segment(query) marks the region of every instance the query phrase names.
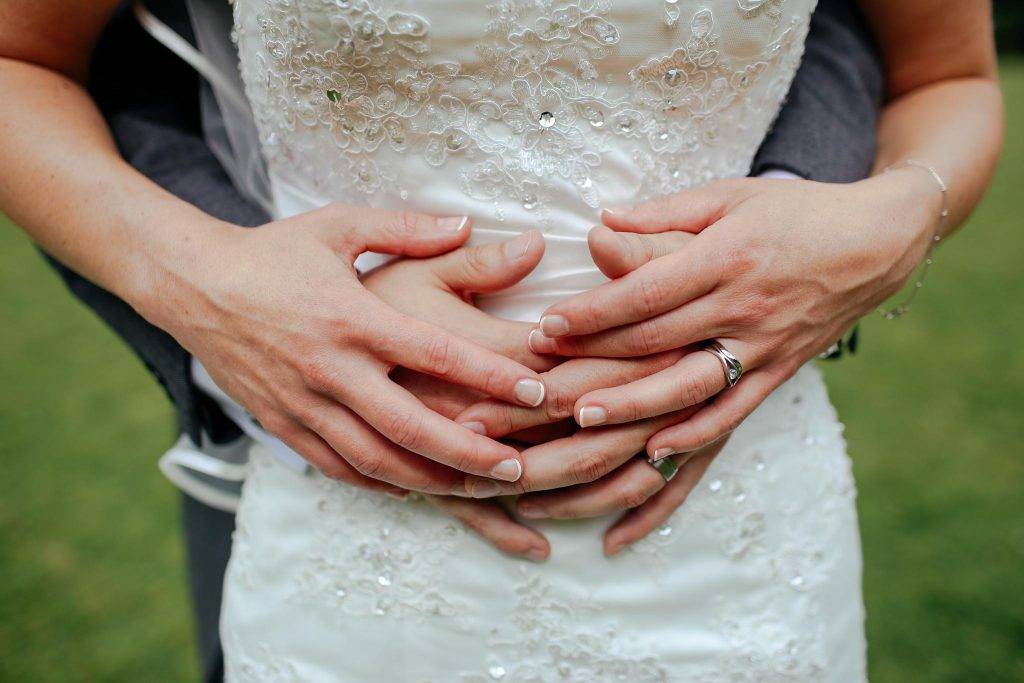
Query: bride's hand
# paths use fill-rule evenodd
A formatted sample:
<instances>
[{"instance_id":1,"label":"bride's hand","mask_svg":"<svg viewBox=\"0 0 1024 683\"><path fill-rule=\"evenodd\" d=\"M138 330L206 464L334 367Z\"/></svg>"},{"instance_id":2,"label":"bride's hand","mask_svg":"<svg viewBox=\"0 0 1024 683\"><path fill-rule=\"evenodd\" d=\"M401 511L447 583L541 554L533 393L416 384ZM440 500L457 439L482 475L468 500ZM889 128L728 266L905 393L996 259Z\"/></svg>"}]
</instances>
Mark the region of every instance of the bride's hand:
<instances>
[{"instance_id":1,"label":"bride's hand","mask_svg":"<svg viewBox=\"0 0 1024 683\"><path fill-rule=\"evenodd\" d=\"M208 236L207 248L192 248L192 259L152 257L153 264L141 289L151 291L140 310L148 319L169 332L204 363L218 385L250 411L260 423L328 475L358 485L381 488L381 483L426 492L465 495L462 471L514 480L522 469L517 450L471 431L428 409L387 376L397 364L507 400L534 406L543 398L543 386L536 371L448 331L395 310L370 293L359 280L352 264L357 255L368 250L422 257L444 253L464 243L469 232L468 218L440 219L417 214L333 205L251 231L218 223Z\"/></svg>"},{"instance_id":2,"label":"bride's hand","mask_svg":"<svg viewBox=\"0 0 1024 683\"><path fill-rule=\"evenodd\" d=\"M589 424L614 424L643 419L716 399L684 422L653 435L646 447L652 457L699 449L735 429L774 389L840 337L858 319L901 288L927 250L943 199L931 179L918 169L906 169L849 185L828 185L805 181L752 179L721 181L653 201L627 211L606 212L602 220L611 230L648 233L679 230L698 234L680 250L663 256L618 279L548 308L530 342L535 351L572 356L640 356L716 339L741 360L746 372L739 383L728 390L720 361L708 352L690 353L665 371L620 387L600 389L581 396L573 414L590 416Z\"/></svg>"}]
</instances>

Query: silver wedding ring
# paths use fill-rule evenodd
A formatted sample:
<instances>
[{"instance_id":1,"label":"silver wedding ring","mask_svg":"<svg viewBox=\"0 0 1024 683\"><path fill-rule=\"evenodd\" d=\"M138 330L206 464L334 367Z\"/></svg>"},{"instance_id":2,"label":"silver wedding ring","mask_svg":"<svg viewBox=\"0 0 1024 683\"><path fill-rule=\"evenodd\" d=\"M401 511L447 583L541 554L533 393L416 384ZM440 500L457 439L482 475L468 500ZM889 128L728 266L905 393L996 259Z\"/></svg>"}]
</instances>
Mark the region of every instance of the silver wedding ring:
<instances>
[{"instance_id":1,"label":"silver wedding ring","mask_svg":"<svg viewBox=\"0 0 1024 683\"><path fill-rule=\"evenodd\" d=\"M672 456L669 456L656 461L646 457L646 454L642 453L640 455L644 457L647 461L664 479L668 483L679 472L679 467Z\"/></svg>"},{"instance_id":2,"label":"silver wedding ring","mask_svg":"<svg viewBox=\"0 0 1024 683\"><path fill-rule=\"evenodd\" d=\"M704 349L717 357L723 366L728 387L733 387L740 379L744 372L742 364L739 359L718 342L712 340L705 344Z\"/></svg>"}]
</instances>

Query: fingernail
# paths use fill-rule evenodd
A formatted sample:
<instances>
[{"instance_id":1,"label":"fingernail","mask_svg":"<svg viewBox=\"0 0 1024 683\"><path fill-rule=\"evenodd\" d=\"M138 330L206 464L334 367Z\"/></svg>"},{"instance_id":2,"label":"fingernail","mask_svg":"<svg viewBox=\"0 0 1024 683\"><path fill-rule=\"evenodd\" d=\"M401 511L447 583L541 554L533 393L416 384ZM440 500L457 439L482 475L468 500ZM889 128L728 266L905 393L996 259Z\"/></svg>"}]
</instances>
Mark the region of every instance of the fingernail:
<instances>
[{"instance_id":1,"label":"fingernail","mask_svg":"<svg viewBox=\"0 0 1024 683\"><path fill-rule=\"evenodd\" d=\"M541 318L540 323L540 328L544 335L551 337L557 337L569 335L569 325L567 320L561 315L546 315Z\"/></svg>"},{"instance_id":2,"label":"fingernail","mask_svg":"<svg viewBox=\"0 0 1024 683\"><path fill-rule=\"evenodd\" d=\"M515 396L522 402L533 407L537 407L543 402L545 394L545 388L544 384L536 380L530 379L523 379L518 381L515 387Z\"/></svg>"},{"instance_id":3,"label":"fingernail","mask_svg":"<svg viewBox=\"0 0 1024 683\"><path fill-rule=\"evenodd\" d=\"M518 513L523 517L529 519L544 519L550 516L542 509L538 506L530 504L520 504L518 507Z\"/></svg>"},{"instance_id":4,"label":"fingernail","mask_svg":"<svg viewBox=\"0 0 1024 683\"><path fill-rule=\"evenodd\" d=\"M448 217L440 219L437 224L440 229L447 232L458 233L465 227L469 220L468 216L463 216L459 217Z\"/></svg>"},{"instance_id":5,"label":"fingernail","mask_svg":"<svg viewBox=\"0 0 1024 683\"><path fill-rule=\"evenodd\" d=\"M505 256L508 260L513 261L517 260L525 256L531 245L535 234L531 231L523 234L516 238L508 241L503 244L502 249Z\"/></svg>"},{"instance_id":6,"label":"fingernail","mask_svg":"<svg viewBox=\"0 0 1024 683\"><path fill-rule=\"evenodd\" d=\"M486 436L487 434L486 426L482 422L476 421L468 421L459 423L462 426L474 432L483 436Z\"/></svg>"},{"instance_id":7,"label":"fingernail","mask_svg":"<svg viewBox=\"0 0 1024 683\"><path fill-rule=\"evenodd\" d=\"M551 353L555 351L556 345L555 341L549 337L545 336L540 330L535 329L530 332L528 340L529 347L534 353L543 354Z\"/></svg>"},{"instance_id":8,"label":"fingernail","mask_svg":"<svg viewBox=\"0 0 1024 683\"><path fill-rule=\"evenodd\" d=\"M516 481L522 476L522 465L517 459L507 459L502 461L490 471L490 476L495 479L506 481Z\"/></svg>"},{"instance_id":9,"label":"fingernail","mask_svg":"<svg viewBox=\"0 0 1024 683\"><path fill-rule=\"evenodd\" d=\"M496 496L501 493L501 486L496 482L486 479L479 478L466 481L466 486L468 493L474 498L488 498Z\"/></svg>"},{"instance_id":10,"label":"fingernail","mask_svg":"<svg viewBox=\"0 0 1024 683\"><path fill-rule=\"evenodd\" d=\"M653 459L656 461L659 461L677 452L672 448L667 447L663 447L655 450Z\"/></svg>"},{"instance_id":11,"label":"fingernail","mask_svg":"<svg viewBox=\"0 0 1024 683\"><path fill-rule=\"evenodd\" d=\"M607 554L609 557L617 555L625 546L625 544L615 544L608 547Z\"/></svg>"},{"instance_id":12,"label":"fingernail","mask_svg":"<svg viewBox=\"0 0 1024 683\"><path fill-rule=\"evenodd\" d=\"M614 207L608 207L603 209L602 213L610 216L619 217L633 212L634 207L630 206L616 206Z\"/></svg>"},{"instance_id":13,"label":"fingernail","mask_svg":"<svg viewBox=\"0 0 1024 683\"><path fill-rule=\"evenodd\" d=\"M542 562L546 559L546 555L545 551L541 549L533 548L525 553L525 557L531 561L536 562Z\"/></svg>"},{"instance_id":14,"label":"fingernail","mask_svg":"<svg viewBox=\"0 0 1024 683\"><path fill-rule=\"evenodd\" d=\"M404 502L408 494L408 490L401 493L395 491L386 491L385 495L392 499L397 501Z\"/></svg>"},{"instance_id":15,"label":"fingernail","mask_svg":"<svg viewBox=\"0 0 1024 683\"><path fill-rule=\"evenodd\" d=\"M607 413L603 408L594 406L588 406L580 409L578 418L578 422L581 427L588 427L602 424L607 421Z\"/></svg>"}]
</instances>

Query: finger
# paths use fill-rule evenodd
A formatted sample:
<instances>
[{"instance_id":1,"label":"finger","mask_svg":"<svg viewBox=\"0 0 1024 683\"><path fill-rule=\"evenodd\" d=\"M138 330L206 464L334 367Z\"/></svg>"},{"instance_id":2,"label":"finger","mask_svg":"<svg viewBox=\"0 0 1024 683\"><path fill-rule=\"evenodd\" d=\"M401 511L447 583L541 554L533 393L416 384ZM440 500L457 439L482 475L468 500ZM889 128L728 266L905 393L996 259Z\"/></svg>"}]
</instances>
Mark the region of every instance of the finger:
<instances>
[{"instance_id":1,"label":"finger","mask_svg":"<svg viewBox=\"0 0 1024 683\"><path fill-rule=\"evenodd\" d=\"M522 405L537 407L544 401L545 387L538 373L515 361L438 327L400 314L392 314L395 319L381 322L381 327L392 331L387 335L366 335L365 341L371 352L386 361L440 378L452 383L478 390L489 396Z\"/></svg>"},{"instance_id":2,"label":"finger","mask_svg":"<svg viewBox=\"0 0 1024 683\"><path fill-rule=\"evenodd\" d=\"M449 497L427 496L428 500L437 507L460 521L466 526L501 551L537 562L545 560L550 555L550 546L546 538L534 529L516 522L500 505L494 502Z\"/></svg>"},{"instance_id":3,"label":"finger","mask_svg":"<svg viewBox=\"0 0 1024 683\"><path fill-rule=\"evenodd\" d=\"M527 519L570 519L594 517L639 507L665 486L665 480L660 473L645 461L635 458L609 474L589 484L524 495L517 502L517 513Z\"/></svg>"},{"instance_id":4,"label":"finger","mask_svg":"<svg viewBox=\"0 0 1024 683\"><path fill-rule=\"evenodd\" d=\"M360 477L360 481L375 481L392 485L406 491L452 495L468 496L465 486L465 474L411 452L388 440L347 408L325 397L319 397L313 400L300 418L306 430L311 432L331 450L334 459L327 461L321 456L314 464L327 476L352 483L351 476L353 471Z\"/></svg>"},{"instance_id":5,"label":"finger","mask_svg":"<svg viewBox=\"0 0 1024 683\"><path fill-rule=\"evenodd\" d=\"M722 255L710 250L701 239L694 239L688 245L677 251L650 262L623 276L549 307L540 319L540 329L548 337L588 334L650 318L673 309L710 291L720 280Z\"/></svg>"},{"instance_id":6,"label":"finger","mask_svg":"<svg viewBox=\"0 0 1024 683\"><path fill-rule=\"evenodd\" d=\"M697 405L713 397L727 387L727 379L721 361L710 352L697 349L686 355L671 367L654 374L620 386L596 390L581 396L574 407L574 414L581 427L630 422L651 417ZM745 354L746 346L736 340L726 340L722 342L741 356L742 363L750 356Z\"/></svg>"},{"instance_id":7,"label":"finger","mask_svg":"<svg viewBox=\"0 0 1024 683\"><path fill-rule=\"evenodd\" d=\"M696 233L711 225L724 216L730 206L741 200L747 195L747 185L742 178L716 181L697 188L686 189L672 194L659 197L633 207L611 208L603 210L601 218L604 224L613 230L631 232L659 233L669 230L679 230Z\"/></svg>"},{"instance_id":8,"label":"finger","mask_svg":"<svg viewBox=\"0 0 1024 683\"><path fill-rule=\"evenodd\" d=\"M345 253L352 259L366 251L371 251L422 258L444 253L461 245L469 238L472 223L468 216L438 217L402 210L397 211L335 203L331 203L324 207L291 219L306 224L320 231L327 243L337 250Z\"/></svg>"},{"instance_id":9,"label":"finger","mask_svg":"<svg viewBox=\"0 0 1024 683\"><path fill-rule=\"evenodd\" d=\"M669 367L683 355L680 351L674 351L643 358L624 360L592 358L581 358L568 361L545 373L543 377L547 393L544 404L536 408L524 408L493 400L486 400L469 407L456 417L456 421L480 433L496 438L539 425L552 423L572 417L577 399L586 392L601 388L619 386Z\"/></svg>"},{"instance_id":10,"label":"finger","mask_svg":"<svg viewBox=\"0 0 1024 683\"><path fill-rule=\"evenodd\" d=\"M514 448L480 435L428 409L410 393L382 375L365 379L358 395L347 395L347 402L364 420L385 437L402 448L463 472L508 481L518 481L524 469L518 451Z\"/></svg>"},{"instance_id":11,"label":"finger","mask_svg":"<svg viewBox=\"0 0 1024 683\"><path fill-rule=\"evenodd\" d=\"M698 298L668 312L634 323L591 334L562 337L548 337L538 330L532 330L527 338L531 350L538 354L578 357L599 357L620 358L642 356L683 347L706 339L720 337L735 332L745 319L746 310L736 310L725 305L723 297L716 291Z\"/></svg>"},{"instance_id":12,"label":"finger","mask_svg":"<svg viewBox=\"0 0 1024 683\"><path fill-rule=\"evenodd\" d=\"M714 442L735 430L787 377L781 377L774 373L761 370L744 375L738 384L720 393L713 402L702 408L684 421L660 431L648 441L647 452L651 458L661 458L669 454L696 450Z\"/></svg>"},{"instance_id":13,"label":"finger","mask_svg":"<svg viewBox=\"0 0 1024 683\"><path fill-rule=\"evenodd\" d=\"M541 444L524 450L521 455L524 466L524 474L518 481L509 483L469 476L466 480L466 488L473 497L488 497L515 494L586 484L597 480L620 466L643 449L648 438L662 428L686 418L689 413L685 411L645 421L596 429L582 430L567 438Z\"/></svg>"},{"instance_id":14,"label":"finger","mask_svg":"<svg viewBox=\"0 0 1024 683\"><path fill-rule=\"evenodd\" d=\"M287 422L286 426L279 426L273 435L284 443L327 477L360 488L394 495L405 496L408 490L362 474L322 438L293 419L285 418Z\"/></svg>"},{"instance_id":15,"label":"finger","mask_svg":"<svg viewBox=\"0 0 1024 683\"><path fill-rule=\"evenodd\" d=\"M674 252L684 247L694 237L690 233L674 230L661 233L650 234L623 232L616 232L605 226L596 226L588 233L588 243L593 261L605 276L611 279L618 278L655 259Z\"/></svg>"},{"instance_id":16,"label":"finger","mask_svg":"<svg viewBox=\"0 0 1024 683\"><path fill-rule=\"evenodd\" d=\"M660 491L642 505L628 512L607 531L604 538L605 555L614 556L627 546L646 536L666 522L677 509L682 505L701 478L718 451L712 451L690 457L681 467L674 478Z\"/></svg>"},{"instance_id":17,"label":"finger","mask_svg":"<svg viewBox=\"0 0 1024 683\"><path fill-rule=\"evenodd\" d=\"M491 292L507 288L518 282L533 270L543 256L545 245L543 237L539 231L531 230L513 239L500 243L463 248L434 259L433 270L443 283L453 290L462 294Z\"/></svg>"}]
</instances>

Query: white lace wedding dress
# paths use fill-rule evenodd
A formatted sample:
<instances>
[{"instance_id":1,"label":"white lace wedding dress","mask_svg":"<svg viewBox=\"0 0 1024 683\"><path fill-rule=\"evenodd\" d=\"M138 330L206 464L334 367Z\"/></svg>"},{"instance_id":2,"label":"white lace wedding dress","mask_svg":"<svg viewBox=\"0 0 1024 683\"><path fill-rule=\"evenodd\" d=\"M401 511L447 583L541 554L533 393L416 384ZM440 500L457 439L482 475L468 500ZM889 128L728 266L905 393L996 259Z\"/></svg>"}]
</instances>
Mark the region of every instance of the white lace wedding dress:
<instances>
[{"instance_id":1,"label":"white lace wedding dress","mask_svg":"<svg viewBox=\"0 0 1024 683\"><path fill-rule=\"evenodd\" d=\"M684 506L657 532L614 559L603 557L600 538L613 519L536 523L553 544L550 561L538 565L503 556L424 502L401 502L294 471L257 446L243 494L224 600L222 628L229 680L435 682L520 681L856 681L865 679L861 566L852 477L839 425L817 370L807 366L769 398L738 430ZM801 56L813 0L235 0L236 35L247 92L255 111L280 216L308 210L333 200L446 215L473 215L476 240L494 240L539 227L549 242L544 262L524 283L479 304L497 315L533 321L548 303L601 282L586 249L585 236L602 206L621 205L720 178L744 175L782 101Z\"/></svg>"}]
</instances>

